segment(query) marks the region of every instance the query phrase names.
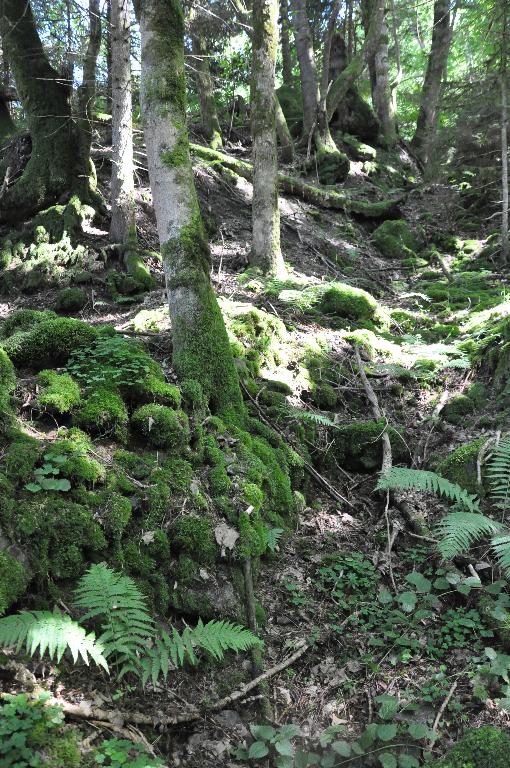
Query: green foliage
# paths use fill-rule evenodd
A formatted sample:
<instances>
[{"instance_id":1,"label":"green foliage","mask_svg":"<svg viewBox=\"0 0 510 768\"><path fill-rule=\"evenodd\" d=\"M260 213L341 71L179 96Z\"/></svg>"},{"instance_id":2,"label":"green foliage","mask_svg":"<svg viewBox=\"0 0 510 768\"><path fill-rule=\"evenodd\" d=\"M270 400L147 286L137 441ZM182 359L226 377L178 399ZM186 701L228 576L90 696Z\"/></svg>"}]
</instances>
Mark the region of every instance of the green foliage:
<instances>
[{"instance_id":1,"label":"green foliage","mask_svg":"<svg viewBox=\"0 0 510 768\"><path fill-rule=\"evenodd\" d=\"M446 404L442 412L444 419L451 424L458 425L462 424L465 420L466 416L473 413L475 409L475 405L472 399L465 395L458 395L451 398Z\"/></svg>"},{"instance_id":2,"label":"green foliage","mask_svg":"<svg viewBox=\"0 0 510 768\"><path fill-rule=\"evenodd\" d=\"M131 425L134 431L145 437L148 443L156 448L164 448L175 453L181 452L189 442L190 436L188 416L181 410L175 410L159 404L148 404L138 408L131 416Z\"/></svg>"},{"instance_id":3,"label":"green foliage","mask_svg":"<svg viewBox=\"0 0 510 768\"><path fill-rule=\"evenodd\" d=\"M163 761L158 758L150 757L147 753L142 745L123 739L110 739L103 742L94 752L94 764L112 768L157 768L164 765Z\"/></svg>"},{"instance_id":4,"label":"green foliage","mask_svg":"<svg viewBox=\"0 0 510 768\"><path fill-rule=\"evenodd\" d=\"M80 764L80 755L75 734L70 732L64 732L62 728L64 717L61 707L47 705L48 694L43 694L37 699L31 701L26 694L13 695L5 694L5 698L0 710L0 767L5 768L38 768L43 765L52 768L77 768Z\"/></svg>"},{"instance_id":5,"label":"green foliage","mask_svg":"<svg viewBox=\"0 0 510 768\"><path fill-rule=\"evenodd\" d=\"M42 490L47 491L53 491L66 492L70 490L71 484L68 479L58 477L61 471L62 465L66 463L66 456L50 453L46 453L44 456L44 462L41 466L34 469L33 476L33 480L25 485L24 488L32 493L37 493Z\"/></svg>"},{"instance_id":6,"label":"green foliage","mask_svg":"<svg viewBox=\"0 0 510 768\"><path fill-rule=\"evenodd\" d=\"M21 597L25 590L28 582L28 575L25 568L22 563L17 560L5 550L0 550L0 615L2 615L12 604Z\"/></svg>"},{"instance_id":7,"label":"green foliage","mask_svg":"<svg viewBox=\"0 0 510 768\"><path fill-rule=\"evenodd\" d=\"M80 403L81 398L79 386L69 374L59 374L52 370L42 370L38 376L37 381L42 388L36 398L37 404L41 409L63 415L69 413Z\"/></svg>"},{"instance_id":8,"label":"green foliage","mask_svg":"<svg viewBox=\"0 0 510 768\"><path fill-rule=\"evenodd\" d=\"M85 291L78 287L70 287L61 290L57 293L54 306L56 311L62 313L75 313L84 308L88 301L88 297Z\"/></svg>"},{"instance_id":9,"label":"green foliage","mask_svg":"<svg viewBox=\"0 0 510 768\"><path fill-rule=\"evenodd\" d=\"M433 472L429 471L397 467L392 467L379 477L376 490L390 490L394 489L407 490L417 490L444 496L452 501L461 503L469 510L474 513L479 509L479 503L477 498L469 494L460 486Z\"/></svg>"},{"instance_id":10,"label":"green foliage","mask_svg":"<svg viewBox=\"0 0 510 768\"><path fill-rule=\"evenodd\" d=\"M32 657L38 649L41 657L47 652L50 659L56 659L59 663L65 651L69 648L75 664L80 656L88 666L89 656L97 665L109 670L106 660L107 652L100 640L96 640L95 633L87 634L83 627L66 614L62 614L56 607L53 612L43 611L24 611L14 615L0 618L0 647L14 647L18 654L23 646L28 654Z\"/></svg>"},{"instance_id":11,"label":"green foliage","mask_svg":"<svg viewBox=\"0 0 510 768\"><path fill-rule=\"evenodd\" d=\"M203 516L191 515L181 515L175 522L172 528L172 538L178 548L187 554L191 555L198 562L205 564L210 564L216 559L217 553L217 549L211 520Z\"/></svg>"},{"instance_id":12,"label":"green foliage","mask_svg":"<svg viewBox=\"0 0 510 768\"><path fill-rule=\"evenodd\" d=\"M74 421L77 425L91 434L106 436L110 435L122 442L127 438L128 413L126 406L118 393L109 388L99 387L90 393L74 417Z\"/></svg>"},{"instance_id":13,"label":"green foliage","mask_svg":"<svg viewBox=\"0 0 510 768\"><path fill-rule=\"evenodd\" d=\"M439 545L439 550L444 559L452 559L458 555L465 552L478 540L499 533L502 528L500 524L479 513L461 511L457 512L451 512L438 523L437 530L441 538Z\"/></svg>"},{"instance_id":14,"label":"green foliage","mask_svg":"<svg viewBox=\"0 0 510 768\"><path fill-rule=\"evenodd\" d=\"M510 739L507 734L496 728L489 726L485 726L467 732L464 736L450 751L446 757L434 764L434 768L506 768L510 762Z\"/></svg>"},{"instance_id":15,"label":"green foliage","mask_svg":"<svg viewBox=\"0 0 510 768\"><path fill-rule=\"evenodd\" d=\"M487 474L489 479L490 493L491 497L495 502L497 506L503 509L507 509L509 505L510 493L510 438L507 437L502 439L495 447L487 469Z\"/></svg>"}]
</instances>

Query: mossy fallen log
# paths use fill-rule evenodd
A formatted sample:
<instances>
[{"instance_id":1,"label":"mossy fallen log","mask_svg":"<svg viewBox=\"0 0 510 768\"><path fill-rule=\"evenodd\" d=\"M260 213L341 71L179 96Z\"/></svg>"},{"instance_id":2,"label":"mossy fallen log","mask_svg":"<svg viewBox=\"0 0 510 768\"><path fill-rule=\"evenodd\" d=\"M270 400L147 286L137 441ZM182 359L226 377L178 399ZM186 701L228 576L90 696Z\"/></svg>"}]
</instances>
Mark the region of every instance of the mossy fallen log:
<instances>
[{"instance_id":1,"label":"mossy fallen log","mask_svg":"<svg viewBox=\"0 0 510 768\"><path fill-rule=\"evenodd\" d=\"M399 206L402 201L402 197L373 202L353 199L346 194L331 190L324 190L293 177L279 173L278 177L280 189L289 194L299 197L305 201L323 207L342 211L364 219L394 219L400 217ZM225 154L197 144L190 144L191 150L194 155L211 163L218 163L251 182L253 174L253 169L251 164Z\"/></svg>"}]
</instances>

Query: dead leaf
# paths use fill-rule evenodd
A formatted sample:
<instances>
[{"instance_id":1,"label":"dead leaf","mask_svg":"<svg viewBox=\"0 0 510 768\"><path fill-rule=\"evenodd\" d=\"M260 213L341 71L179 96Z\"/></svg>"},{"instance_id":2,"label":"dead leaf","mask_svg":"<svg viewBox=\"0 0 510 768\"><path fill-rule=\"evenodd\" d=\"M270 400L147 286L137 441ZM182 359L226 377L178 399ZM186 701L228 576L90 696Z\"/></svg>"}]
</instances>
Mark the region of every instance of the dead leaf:
<instances>
[{"instance_id":1,"label":"dead leaf","mask_svg":"<svg viewBox=\"0 0 510 768\"><path fill-rule=\"evenodd\" d=\"M236 543L239 537L239 533L234 529L229 527L224 521L216 526L215 531L215 535L216 541L221 548L221 557L225 556L226 549L233 550Z\"/></svg>"}]
</instances>

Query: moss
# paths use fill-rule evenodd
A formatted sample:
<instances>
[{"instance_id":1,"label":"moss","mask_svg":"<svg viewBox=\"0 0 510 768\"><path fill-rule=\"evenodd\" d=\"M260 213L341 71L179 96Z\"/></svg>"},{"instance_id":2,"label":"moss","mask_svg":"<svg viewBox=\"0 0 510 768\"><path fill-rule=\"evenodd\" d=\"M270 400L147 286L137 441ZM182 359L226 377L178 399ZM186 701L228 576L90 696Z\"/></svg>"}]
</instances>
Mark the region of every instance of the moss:
<instances>
[{"instance_id":1,"label":"moss","mask_svg":"<svg viewBox=\"0 0 510 768\"><path fill-rule=\"evenodd\" d=\"M210 492L213 497L220 497L229 493L232 483L226 472L225 468L219 465L212 468L209 475Z\"/></svg>"},{"instance_id":2,"label":"moss","mask_svg":"<svg viewBox=\"0 0 510 768\"><path fill-rule=\"evenodd\" d=\"M323 382L314 387L312 393L313 403L319 408L326 410L333 410L337 403L337 394L334 388L330 384Z\"/></svg>"},{"instance_id":3,"label":"moss","mask_svg":"<svg viewBox=\"0 0 510 768\"><path fill-rule=\"evenodd\" d=\"M65 365L70 355L74 350L91 344L98 337L98 332L93 328L80 320L69 318L56 318L43 320L35 325L32 329L24 332L18 332L3 341L2 345L16 367L28 367L35 370Z\"/></svg>"},{"instance_id":4,"label":"moss","mask_svg":"<svg viewBox=\"0 0 510 768\"><path fill-rule=\"evenodd\" d=\"M37 382L42 388L36 398L36 403L41 409L60 414L67 414L80 404L81 400L80 388L71 376L64 374L58 374L52 370L44 370L38 375Z\"/></svg>"},{"instance_id":5,"label":"moss","mask_svg":"<svg viewBox=\"0 0 510 768\"><path fill-rule=\"evenodd\" d=\"M132 504L129 499L116 492L108 492L104 494L103 519L105 529L115 541L120 539L131 518L132 512Z\"/></svg>"},{"instance_id":6,"label":"moss","mask_svg":"<svg viewBox=\"0 0 510 768\"><path fill-rule=\"evenodd\" d=\"M92 434L104 436L111 436L120 441L124 441L127 436L128 414L126 406L118 393L106 388L99 388L91 393L74 416L74 422L81 428Z\"/></svg>"},{"instance_id":7,"label":"moss","mask_svg":"<svg viewBox=\"0 0 510 768\"><path fill-rule=\"evenodd\" d=\"M415 256L418 248L418 244L417 239L407 222L403 220L389 220L384 222L375 230L372 236L374 244L385 258L389 258L400 259Z\"/></svg>"},{"instance_id":8,"label":"moss","mask_svg":"<svg viewBox=\"0 0 510 768\"><path fill-rule=\"evenodd\" d=\"M8 426L11 420L10 396L16 385L16 379L14 367L6 352L0 348L0 433L4 431Z\"/></svg>"},{"instance_id":9,"label":"moss","mask_svg":"<svg viewBox=\"0 0 510 768\"><path fill-rule=\"evenodd\" d=\"M92 451L92 444L90 438L78 428L72 428L68 430L60 430L58 439L50 446L45 455L50 461L52 456L63 456L67 459L60 467L60 474L71 481L72 486L84 484L92 485L104 481L106 474L105 467L88 453Z\"/></svg>"},{"instance_id":10,"label":"moss","mask_svg":"<svg viewBox=\"0 0 510 768\"><path fill-rule=\"evenodd\" d=\"M325 313L357 320L362 319L373 319L378 306L377 301L370 294L363 290L343 283L334 283L326 291L322 297L320 305L321 310Z\"/></svg>"},{"instance_id":11,"label":"moss","mask_svg":"<svg viewBox=\"0 0 510 768\"><path fill-rule=\"evenodd\" d=\"M487 438L479 438L478 440L463 445L452 452L442 461L437 466L437 473L458 484L471 493L480 493L480 487L477 480L477 461L479 453Z\"/></svg>"},{"instance_id":12,"label":"moss","mask_svg":"<svg viewBox=\"0 0 510 768\"><path fill-rule=\"evenodd\" d=\"M510 737L500 729L490 726L485 726L467 732L454 746L444 758L434 763L435 768L506 768L510 763Z\"/></svg>"},{"instance_id":13,"label":"moss","mask_svg":"<svg viewBox=\"0 0 510 768\"><path fill-rule=\"evenodd\" d=\"M319 180L321 184L330 185L341 183L345 180L349 172L350 164L348 157L336 147L321 144L315 156L315 163L318 174Z\"/></svg>"},{"instance_id":14,"label":"moss","mask_svg":"<svg viewBox=\"0 0 510 768\"><path fill-rule=\"evenodd\" d=\"M29 580L26 569L22 564L6 551L0 551L0 615L4 614L10 606L18 600L24 593Z\"/></svg>"},{"instance_id":15,"label":"moss","mask_svg":"<svg viewBox=\"0 0 510 768\"><path fill-rule=\"evenodd\" d=\"M181 515L174 523L171 530L171 539L174 546L179 550L193 558L199 563L204 564L211 564L216 559L217 553L217 548L215 540L213 526L211 520L203 516L189 515Z\"/></svg>"},{"instance_id":16,"label":"moss","mask_svg":"<svg viewBox=\"0 0 510 768\"><path fill-rule=\"evenodd\" d=\"M160 527L166 522L172 503L172 493L168 484L158 478L151 476L151 482L154 481L154 485L151 485L146 491L143 502L144 510L142 514L142 521L144 529L149 530Z\"/></svg>"},{"instance_id":17,"label":"moss","mask_svg":"<svg viewBox=\"0 0 510 768\"><path fill-rule=\"evenodd\" d=\"M453 397L448 400L443 409L442 414L443 418L450 424L459 425L465 421L466 416L474 413L475 409L475 405L471 398L465 395L460 394Z\"/></svg>"},{"instance_id":18,"label":"moss","mask_svg":"<svg viewBox=\"0 0 510 768\"><path fill-rule=\"evenodd\" d=\"M227 328L234 343L234 354L243 358L252 376L258 376L262 367L272 369L287 362L285 350L285 344L288 336L285 326L281 320L266 312L256 308L251 305L223 302L222 306L225 312ZM240 344L235 344L236 340Z\"/></svg>"},{"instance_id":19,"label":"moss","mask_svg":"<svg viewBox=\"0 0 510 768\"><path fill-rule=\"evenodd\" d=\"M55 312L49 311L41 311L29 309L21 309L13 312L0 324L0 334L3 338L7 338L17 331L25 331L29 330L44 320L56 318Z\"/></svg>"},{"instance_id":20,"label":"moss","mask_svg":"<svg viewBox=\"0 0 510 768\"><path fill-rule=\"evenodd\" d=\"M39 441L26 435L20 435L9 444L3 458L3 464L5 475L8 479L16 484L23 484L29 482L32 478L33 472L41 456L41 451L42 447Z\"/></svg>"},{"instance_id":21,"label":"moss","mask_svg":"<svg viewBox=\"0 0 510 768\"><path fill-rule=\"evenodd\" d=\"M164 448L178 454L188 446L190 439L189 421L187 416L182 410L176 410L157 404L150 404L138 408L131 417L131 425L134 431L146 438L148 443L157 448Z\"/></svg>"},{"instance_id":22,"label":"moss","mask_svg":"<svg viewBox=\"0 0 510 768\"><path fill-rule=\"evenodd\" d=\"M474 382L468 387L467 391L467 395L473 402L477 409L483 408L487 401L487 389L485 385L481 382Z\"/></svg>"},{"instance_id":23,"label":"moss","mask_svg":"<svg viewBox=\"0 0 510 768\"><path fill-rule=\"evenodd\" d=\"M242 500L248 505L253 507L256 512L259 512L264 502L264 494L259 486L252 482L245 482L242 486Z\"/></svg>"},{"instance_id":24,"label":"moss","mask_svg":"<svg viewBox=\"0 0 510 768\"><path fill-rule=\"evenodd\" d=\"M78 312L84 308L88 301L88 297L86 293L83 289L76 287L69 287L61 290L57 293L54 306L56 311L64 314L68 313L72 314Z\"/></svg>"},{"instance_id":25,"label":"moss","mask_svg":"<svg viewBox=\"0 0 510 768\"><path fill-rule=\"evenodd\" d=\"M138 251L128 251L124 257L124 261L128 274L134 282L133 285L134 290L126 291L126 293L146 291L152 290L156 286L156 282L143 258L143 254Z\"/></svg>"},{"instance_id":26,"label":"moss","mask_svg":"<svg viewBox=\"0 0 510 768\"><path fill-rule=\"evenodd\" d=\"M241 512L239 519L239 540L236 552L240 559L253 558L259 557L267 550L267 530L262 521L258 513L253 512L249 515L245 512Z\"/></svg>"},{"instance_id":27,"label":"moss","mask_svg":"<svg viewBox=\"0 0 510 768\"><path fill-rule=\"evenodd\" d=\"M203 389L201 385L197 380L188 378L183 380L180 384L180 390L185 402L189 409L196 410L200 410L206 408L206 398L205 400Z\"/></svg>"},{"instance_id":28,"label":"moss","mask_svg":"<svg viewBox=\"0 0 510 768\"><path fill-rule=\"evenodd\" d=\"M140 386L140 400L150 401L176 409L180 408L182 400L179 388L175 385L165 382L153 374L149 374Z\"/></svg>"},{"instance_id":29,"label":"moss","mask_svg":"<svg viewBox=\"0 0 510 768\"><path fill-rule=\"evenodd\" d=\"M189 585L198 574L199 568L199 564L188 555L179 555L178 564L176 572L176 580L183 586Z\"/></svg>"},{"instance_id":30,"label":"moss","mask_svg":"<svg viewBox=\"0 0 510 768\"><path fill-rule=\"evenodd\" d=\"M137 480L144 480L149 477L153 464L153 460L151 456L131 452L124 449L118 449L114 455L114 461L130 475Z\"/></svg>"},{"instance_id":31,"label":"moss","mask_svg":"<svg viewBox=\"0 0 510 768\"><path fill-rule=\"evenodd\" d=\"M174 457L170 457L164 461L163 466L165 470L169 475L168 484L172 491L178 493L187 493L189 491L193 476L193 469L190 463L182 458Z\"/></svg>"},{"instance_id":32,"label":"moss","mask_svg":"<svg viewBox=\"0 0 510 768\"><path fill-rule=\"evenodd\" d=\"M334 432L332 450L335 460L346 469L365 471L369 471L380 468L382 457L382 444L381 437L387 425L385 420L377 421L360 421L338 427ZM391 427L386 430L390 437L394 462L397 463L409 457L405 443L399 430Z\"/></svg>"}]
</instances>

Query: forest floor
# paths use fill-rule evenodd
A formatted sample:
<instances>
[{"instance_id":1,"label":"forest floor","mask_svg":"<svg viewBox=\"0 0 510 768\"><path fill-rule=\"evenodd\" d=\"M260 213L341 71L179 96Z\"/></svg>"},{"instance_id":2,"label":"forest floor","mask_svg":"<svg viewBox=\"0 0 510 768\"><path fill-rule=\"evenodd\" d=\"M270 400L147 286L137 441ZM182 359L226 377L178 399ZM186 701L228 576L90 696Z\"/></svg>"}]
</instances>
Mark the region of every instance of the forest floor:
<instances>
[{"instance_id":1,"label":"forest floor","mask_svg":"<svg viewBox=\"0 0 510 768\"><path fill-rule=\"evenodd\" d=\"M306 500L293 530L284 532L273 555L262 559L256 574L255 595L266 613L258 632L264 643L264 669L272 669L305 641L311 644L298 661L267 680L265 716L260 713L260 699L242 701L178 727L158 728L157 721L170 712L185 712L227 696L250 678L248 655L229 656L225 664L206 659L199 667L173 671L167 681L144 691L115 682L87 667L26 661L37 685L50 689L58 699L95 706L116 713L111 725L113 736L127 728L172 766L192 767L257 765L259 761L235 760L233 750L250 742L250 723L298 724L302 742L317 750L323 730L334 725L335 739L354 741L373 723L382 726L360 764L348 747L339 747L336 765L368 765L381 754L407 754L415 759L440 755L468 727L486 724L509 727L509 715L491 694L481 695L484 648L497 642L474 593L455 590L458 583L475 572L487 583L498 576L483 547L470 562L446 566L434 552L434 524L447 510L442 500L415 492L406 494L407 506L387 504L386 494L374 492L381 461L380 432L365 451L336 445L335 429L374 418L353 349L356 342L386 422L402 431L393 461L418 468L435 468L457 448L475 443L477 447L450 477L476 492L477 459L482 442L508 427L508 413L488 363L488 349L502 345L494 326L510 312L502 276L481 221L470 224L459 192L451 186L408 182L401 214L417 235L419 256L384 257L371 236L380 222L365 222L285 195L281 197L282 252L289 271L287 281L266 279L247 268L251 233L251 183L223 171L221 166L195 160L196 182L211 241L213 283L232 333L237 318L254 308L260 311L253 334L236 336L246 352L256 347L261 359L255 408L296 447L303 438L313 464L345 500L339 503L308 477L304 489ZM113 324L117 330L139 335L173 381L162 269L155 258L149 263L159 285L133 301L115 301L106 291L104 253L109 241L106 229L88 226L81 241L89 250L87 304L75 316L92 325ZM322 294L330 280L367 290L378 302L379 319L365 328L340 315L319 310ZM157 252L158 242L140 143L137 194L140 244ZM27 292L13 290L0 301L0 321L19 308L52 309L59 286ZM386 174L384 186L355 163L347 186L356 197L373 198L391 189L392 174ZM27 395L21 417L31 433L44 428L34 424L30 403L32 382L19 378L17 396ZM106 732L89 717L78 723L90 746ZM121 712L154 715L155 729L125 723ZM96 157L100 182L107 198L108 152L97 148ZM27 686L7 675L0 675L0 690L12 692ZM289 385L284 396L270 387L275 380ZM241 146L224 150L235 157L247 156ZM402 163L398 172L412 176L412 163ZM46 440L56 432L56 424L46 423Z\"/></svg>"}]
</instances>

